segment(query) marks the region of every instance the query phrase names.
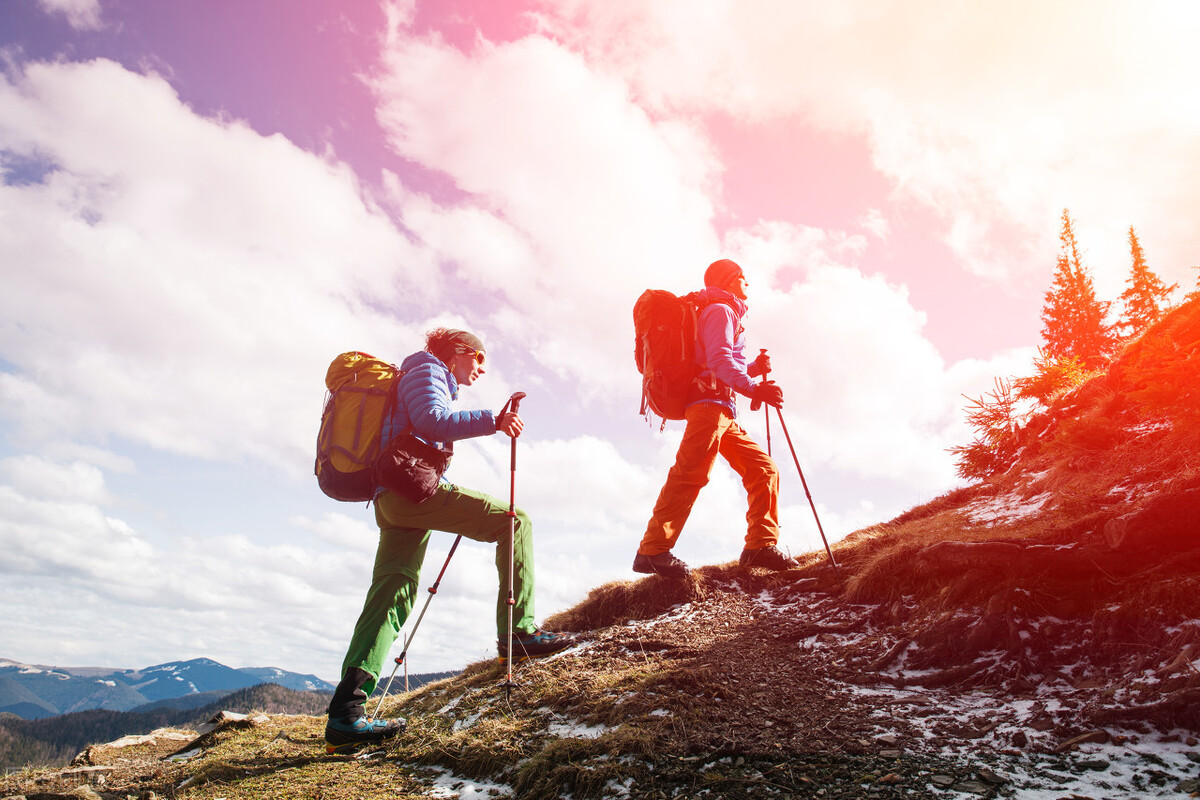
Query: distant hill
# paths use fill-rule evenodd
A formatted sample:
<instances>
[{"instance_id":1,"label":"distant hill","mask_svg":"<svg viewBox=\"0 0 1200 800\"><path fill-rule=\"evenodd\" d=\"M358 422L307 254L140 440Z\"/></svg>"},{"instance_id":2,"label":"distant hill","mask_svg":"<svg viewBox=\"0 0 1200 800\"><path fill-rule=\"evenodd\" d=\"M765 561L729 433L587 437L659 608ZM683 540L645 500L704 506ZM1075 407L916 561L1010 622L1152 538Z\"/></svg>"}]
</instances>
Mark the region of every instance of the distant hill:
<instances>
[{"instance_id":1,"label":"distant hill","mask_svg":"<svg viewBox=\"0 0 1200 800\"><path fill-rule=\"evenodd\" d=\"M259 683L273 683L297 691L332 692L335 686L310 674L297 674L274 667L266 667L264 668L244 668L238 671L253 678Z\"/></svg>"},{"instance_id":2,"label":"distant hill","mask_svg":"<svg viewBox=\"0 0 1200 800\"><path fill-rule=\"evenodd\" d=\"M182 699L174 708L195 707L203 702L198 696L216 698L237 690L264 683L272 683L300 692L333 692L333 685L312 675L292 673L275 667L233 669L210 659L196 659L166 663L140 669L108 670L91 667L81 668L38 666L0 658L0 713L11 713L28 720L95 709L127 711L159 702Z\"/></svg>"},{"instance_id":3,"label":"distant hill","mask_svg":"<svg viewBox=\"0 0 1200 800\"><path fill-rule=\"evenodd\" d=\"M162 727L193 727L223 711L243 713L262 712L277 714L322 714L329 701L327 693L297 692L274 684L260 684L231 693L206 693L210 702L200 707L172 708L173 701L162 701L143 710L126 712L96 709L37 719L22 719L9 715L0 715L0 769L15 768L31 765L62 765L90 744L111 741L130 734L142 734Z\"/></svg>"},{"instance_id":4,"label":"distant hill","mask_svg":"<svg viewBox=\"0 0 1200 800\"><path fill-rule=\"evenodd\" d=\"M129 734L144 734L162 727L193 727L221 712L324 715L333 686L312 676L298 675L275 669L262 669L255 672L302 685L312 682L330 687L328 691L295 690L276 683L261 683L231 691L219 690L192 693L141 704L131 710L96 708L59 714L48 713L45 705L9 676L11 696L34 698L11 704L9 710L0 711L0 769L64 764L89 744L110 741ZM196 669L180 670L161 665L136 673L141 676L189 675L188 685L195 686ZM413 689L453 676L453 672L410 675L409 682ZM72 670L55 669L53 674L64 675ZM205 673L206 664L196 664L195 668ZM218 670L217 675L229 675Z\"/></svg>"}]
</instances>

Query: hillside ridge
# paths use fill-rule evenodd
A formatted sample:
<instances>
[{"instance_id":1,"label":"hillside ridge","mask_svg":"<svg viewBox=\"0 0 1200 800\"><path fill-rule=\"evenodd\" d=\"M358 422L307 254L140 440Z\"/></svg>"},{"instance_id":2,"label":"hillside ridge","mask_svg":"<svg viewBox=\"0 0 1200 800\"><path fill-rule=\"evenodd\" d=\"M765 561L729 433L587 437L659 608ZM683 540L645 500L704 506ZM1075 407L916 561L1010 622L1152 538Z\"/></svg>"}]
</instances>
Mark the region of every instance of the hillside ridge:
<instances>
[{"instance_id":1,"label":"hillside ridge","mask_svg":"<svg viewBox=\"0 0 1200 800\"><path fill-rule=\"evenodd\" d=\"M549 628L586 633L580 644L551 658L517 665L515 690L504 691L504 667L491 660L386 702L383 714L405 716L409 726L396 740L354 756L324 756L321 715L277 716L222 727L193 742L185 760L164 760L180 743L146 745L145 757L97 745L80 756L90 766L107 765L110 791L180 797L321 796L327 798L509 797L636 798L686 797L943 798L1177 797L1200 791L1200 411L1200 302L1177 308L1122 354L1108 371L1061 397L1020 431L1020 452L1010 469L850 535L834 546L840 569L830 569L823 552L804 555L799 568L779 575L740 569L736 564L700 567L685 582L653 577L598 586L580 604L545 621ZM67 785L61 774L30 772L0 782L0 794Z\"/></svg>"}]
</instances>

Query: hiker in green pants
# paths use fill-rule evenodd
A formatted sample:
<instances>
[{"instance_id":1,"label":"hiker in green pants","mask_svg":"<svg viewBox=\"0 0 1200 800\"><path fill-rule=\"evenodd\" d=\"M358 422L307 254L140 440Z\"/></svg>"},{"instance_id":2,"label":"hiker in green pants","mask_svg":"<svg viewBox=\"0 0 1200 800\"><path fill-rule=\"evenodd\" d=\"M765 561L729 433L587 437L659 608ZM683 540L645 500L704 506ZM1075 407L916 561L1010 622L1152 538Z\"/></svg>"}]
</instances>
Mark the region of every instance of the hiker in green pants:
<instances>
[{"instance_id":1,"label":"hiker in green pants","mask_svg":"<svg viewBox=\"0 0 1200 800\"><path fill-rule=\"evenodd\" d=\"M459 533L472 540L496 544L496 566L500 578L496 612L497 640L502 645L507 632L507 599L508 573L507 540L510 524L507 514L507 505L483 493L444 484L430 500L417 504L393 492L386 492L376 500L376 518L381 532L371 586L343 665L343 673L357 666L376 676L380 674L404 620L410 613L416 598L420 572L431 530ZM514 630L525 631L534 629L531 523L526 513L517 508L514 544ZM375 685L373 680L363 690L369 695Z\"/></svg>"},{"instance_id":2,"label":"hiker in green pants","mask_svg":"<svg viewBox=\"0 0 1200 800\"><path fill-rule=\"evenodd\" d=\"M508 640L509 532L513 528L513 645L517 656L539 657L561 651L575 642L571 636L540 630L534 622L534 589L531 521L524 511L514 508L515 519L509 516L507 503L483 493L459 487L442 480L427 499L416 501L397 491L381 490L374 500L380 539L373 571L372 582L343 663L342 677L329 706L325 738L332 748L393 738L403 728L403 720L370 720L365 715L365 701L375 689L389 653L413 607L430 532L436 530L461 535L472 540L496 544L496 562L499 579L496 618L500 656L510 657ZM402 434L413 433L423 442L447 451L453 441L501 432L516 438L524 427L518 413L508 411L496 416L490 410L451 411L460 386L469 386L484 373L485 354L481 340L466 331L438 329L428 335L425 350L408 356L401 365L402 376L396 382L392 415L385 420L381 438L386 444Z\"/></svg>"}]
</instances>

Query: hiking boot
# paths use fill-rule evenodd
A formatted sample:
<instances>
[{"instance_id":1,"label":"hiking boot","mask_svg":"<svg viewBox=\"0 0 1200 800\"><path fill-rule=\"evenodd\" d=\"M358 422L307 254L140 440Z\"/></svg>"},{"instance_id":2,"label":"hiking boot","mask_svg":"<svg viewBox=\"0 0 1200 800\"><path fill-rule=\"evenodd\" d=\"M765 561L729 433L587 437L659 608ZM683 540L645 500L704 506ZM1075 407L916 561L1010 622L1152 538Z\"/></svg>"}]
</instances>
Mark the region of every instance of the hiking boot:
<instances>
[{"instance_id":1,"label":"hiking boot","mask_svg":"<svg viewBox=\"0 0 1200 800\"><path fill-rule=\"evenodd\" d=\"M759 549L744 549L739 560L739 565L744 568L757 567L775 571L781 571L800 567L798 561L786 555L774 546L769 546Z\"/></svg>"},{"instance_id":2,"label":"hiking boot","mask_svg":"<svg viewBox=\"0 0 1200 800\"><path fill-rule=\"evenodd\" d=\"M512 637L514 645L515 657L519 660L548 656L562 651L576 644L576 638L568 634L554 633L538 629L532 632L513 631ZM509 649L504 639L498 639L498 649L501 660L509 657Z\"/></svg>"},{"instance_id":3,"label":"hiking boot","mask_svg":"<svg viewBox=\"0 0 1200 800\"><path fill-rule=\"evenodd\" d=\"M634 572L649 574L655 574L674 579L685 579L688 575L689 569L685 562L676 557L670 551L656 555L646 555L638 553L635 558L632 568Z\"/></svg>"},{"instance_id":4,"label":"hiking boot","mask_svg":"<svg viewBox=\"0 0 1200 800\"><path fill-rule=\"evenodd\" d=\"M378 720L369 720L366 716L354 718L329 718L325 731L326 749L327 753L346 752L360 745L377 743L393 738L403 730L406 724L404 719Z\"/></svg>"}]
</instances>

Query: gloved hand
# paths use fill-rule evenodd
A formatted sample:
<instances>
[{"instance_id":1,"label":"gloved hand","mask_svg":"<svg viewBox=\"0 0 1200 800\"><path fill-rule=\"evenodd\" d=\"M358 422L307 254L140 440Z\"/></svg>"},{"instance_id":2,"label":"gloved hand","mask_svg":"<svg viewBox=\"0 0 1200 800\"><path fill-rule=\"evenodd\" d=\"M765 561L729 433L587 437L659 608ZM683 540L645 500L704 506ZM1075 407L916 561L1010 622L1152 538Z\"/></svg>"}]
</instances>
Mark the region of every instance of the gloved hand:
<instances>
[{"instance_id":1,"label":"gloved hand","mask_svg":"<svg viewBox=\"0 0 1200 800\"><path fill-rule=\"evenodd\" d=\"M765 349L760 351L759 355L750 365L748 369L748 374L752 377L769 374L771 371L771 359Z\"/></svg>"},{"instance_id":2,"label":"gloved hand","mask_svg":"<svg viewBox=\"0 0 1200 800\"><path fill-rule=\"evenodd\" d=\"M764 402L777 408L781 408L783 401L783 394L781 389L777 384L772 381L763 381L756 386L750 396L755 406Z\"/></svg>"},{"instance_id":3,"label":"gloved hand","mask_svg":"<svg viewBox=\"0 0 1200 800\"><path fill-rule=\"evenodd\" d=\"M516 412L509 411L501 414L496 418L496 426L498 432L502 432L514 438L520 435L523 429L523 421Z\"/></svg>"}]
</instances>

